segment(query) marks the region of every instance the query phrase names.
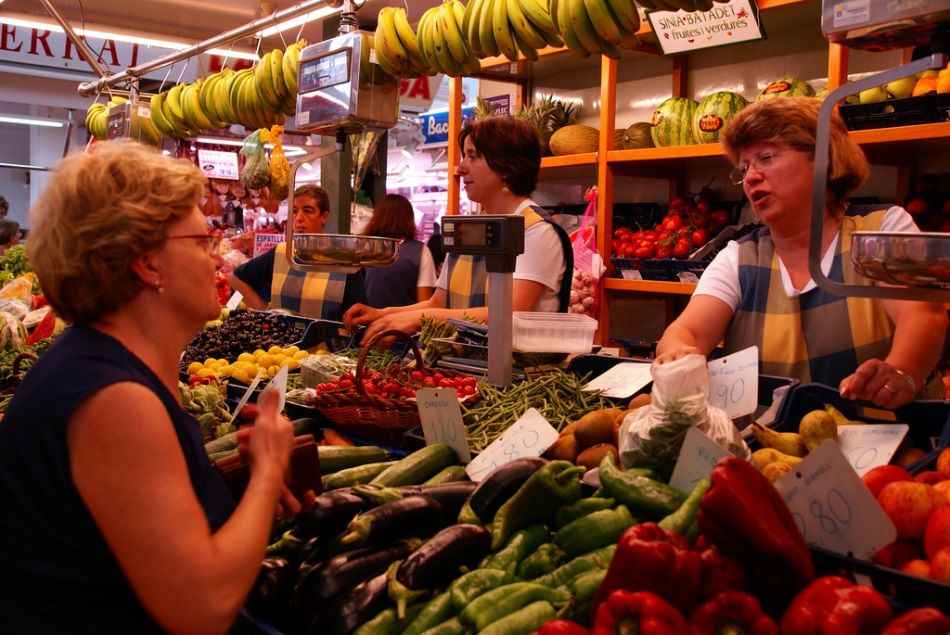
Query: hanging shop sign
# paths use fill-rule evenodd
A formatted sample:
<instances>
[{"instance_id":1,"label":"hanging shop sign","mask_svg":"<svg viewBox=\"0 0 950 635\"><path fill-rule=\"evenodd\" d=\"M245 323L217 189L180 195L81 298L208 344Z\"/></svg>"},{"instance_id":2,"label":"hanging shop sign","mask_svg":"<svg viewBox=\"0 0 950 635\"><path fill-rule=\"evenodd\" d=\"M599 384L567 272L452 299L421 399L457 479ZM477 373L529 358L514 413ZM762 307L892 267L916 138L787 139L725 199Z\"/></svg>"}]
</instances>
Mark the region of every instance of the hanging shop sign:
<instances>
[{"instance_id":1,"label":"hanging shop sign","mask_svg":"<svg viewBox=\"0 0 950 635\"><path fill-rule=\"evenodd\" d=\"M15 65L4 69L16 72L18 66L22 66L24 72L29 72L32 67L43 67L63 71L77 72L94 78L94 73L73 43L65 33L0 23L0 62L9 62ZM91 51L95 54L100 65L108 71L115 72L142 64L167 55L170 49L161 47L89 37L83 39ZM200 57L200 64L187 62L182 74L181 66L174 67L169 75L169 82L178 81L181 72L181 81L191 82L196 79L199 65L212 71L221 69L223 59L218 56L206 55ZM166 67L143 75L151 79L163 79L169 72ZM250 67L251 61L230 59L226 63L233 68Z\"/></svg>"},{"instance_id":2,"label":"hanging shop sign","mask_svg":"<svg viewBox=\"0 0 950 635\"><path fill-rule=\"evenodd\" d=\"M253 258L261 255L275 248L277 245L285 240L285 235L280 233L267 233L257 232L254 236Z\"/></svg>"},{"instance_id":3,"label":"hanging shop sign","mask_svg":"<svg viewBox=\"0 0 950 635\"><path fill-rule=\"evenodd\" d=\"M484 98L483 101L492 106L491 112L495 115L509 115L513 114L512 100L513 96L510 94L503 94Z\"/></svg>"},{"instance_id":4,"label":"hanging shop sign","mask_svg":"<svg viewBox=\"0 0 950 635\"><path fill-rule=\"evenodd\" d=\"M419 113L426 112L431 108L443 78L442 74L433 76L422 76L414 78L405 78L401 80L399 100L399 107L401 112L410 113Z\"/></svg>"},{"instance_id":5,"label":"hanging shop sign","mask_svg":"<svg viewBox=\"0 0 950 635\"><path fill-rule=\"evenodd\" d=\"M764 39L765 35L755 3L750 0L730 0L726 3L714 5L711 10L690 12L682 11L651 11L646 14L664 55L695 51L697 49L729 45L752 40Z\"/></svg>"},{"instance_id":6,"label":"hanging shop sign","mask_svg":"<svg viewBox=\"0 0 950 635\"><path fill-rule=\"evenodd\" d=\"M449 114L447 110L439 112L423 114L419 118L421 125L421 130L424 137L424 141L423 146L444 145L448 143L448 132L449 126L448 122ZM474 116L474 107L467 107L462 109L462 117L463 121L471 120Z\"/></svg>"},{"instance_id":7,"label":"hanging shop sign","mask_svg":"<svg viewBox=\"0 0 950 635\"><path fill-rule=\"evenodd\" d=\"M202 149L198 149L198 162L199 166L208 178L215 178L231 180L239 180L238 156L236 152L221 151Z\"/></svg>"}]
</instances>

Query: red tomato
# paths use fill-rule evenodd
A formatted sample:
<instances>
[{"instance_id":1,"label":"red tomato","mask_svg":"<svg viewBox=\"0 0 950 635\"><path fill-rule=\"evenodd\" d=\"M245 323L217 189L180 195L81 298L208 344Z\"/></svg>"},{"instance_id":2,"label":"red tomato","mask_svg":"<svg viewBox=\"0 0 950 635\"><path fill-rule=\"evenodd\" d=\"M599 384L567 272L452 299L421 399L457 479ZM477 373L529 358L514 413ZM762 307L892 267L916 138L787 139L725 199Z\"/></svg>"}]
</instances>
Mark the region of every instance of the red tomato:
<instances>
[{"instance_id":1,"label":"red tomato","mask_svg":"<svg viewBox=\"0 0 950 635\"><path fill-rule=\"evenodd\" d=\"M669 210L676 210L682 208L686 204L686 200L682 197L679 196L672 198L669 204Z\"/></svg>"},{"instance_id":2,"label":"red tomato","mask_svg":"<svg viewBox=\"0 0 950 635\"><path fill-rule=\"evenodd\" d=\"M634 257L637 250L638 250L639 246L631 243L625 243L623 250L623 257Z\"/></svg>"},{"instance_id":3,"label":"red tomato","mask_svg":"<svg viewBox=\"0 0 950 635\"><path fill-rule=\"evenodd\" d=\"M679 229L682 225L682 218L678 215L668 215L664 220L664 228L670 231L675 231Z\"/></svg>"},{"instance_id":4,"label":"red tomato","mask_svg":"<svg viewBox=\"0 0 950 635\"><path fill-rule=\"evenodd\" d=\"M665 230L657 236L657 241L663 243L667 242L673 237L673 233L667 230Z\"/></svg>"},{"instance_id":5,"label":"red tomato","mask_svg":"<svg viewBox=\"0 0 950 635\"><path fill-rule=\"evenodd\" d=\"M672 247L672 256L676 258L683 258L687 257L689 253L690 247L689 243L685 240L680 240Z\"/></svg>"},{"instance_id":6,"label":"red tomato","mask_svg":"<svg viewBox=\"0 0 950 635\"><path fill-rule=\"evenodd\" d=\"M692 232L691 237L692 246L699 247L706 243L708 239L708 235L706 230L702 228L698 228Z\"/></svg>"},{"instance_id":7,"label":"red tomato","mask_svg":"<svg viewBox=\"0 0 950 635\"><path fill-rule=\"evenodd\" d=\"M728 211L723 209L719 209L712 212L709 216L710 221L713 226L722 227L728 224L730 220L730 216Z\"/></svg>"},{"instance_id":8,"label":"red tomato","mask_svg":"<svg viewBox=\"0 0 950 635\"><path fill-rule=\"evenodd\" d=\"M637 249L635 253L635 257L641 259L645 259L652 258L655 253L655 247L652 243L651 246L642 246Z\"/></svg>"},{"instance_id":9,"label":"red tomato","mask_svg":"<svg viewBox=\"0 0 950 635\"><path fill-rule=\"evenodd\" d=\"M658 232L650 230L645 230L640 233L640 238L644 240L652 240L654 241L658 239Z\"/></svg>"},{"instance_id":10,"label":"red tomato","mask_svg":"<svg viewBox=\"0 0 950 635\"><path fill-rule=\"evenodd\" d=\"M662 259L669 258L671 254L671 249L669 245L665 244L666 245L661 245L657 248L656 257Z\"/></svg>"},{"instance_id":11,"label":"red tomato","mask_svg":"<svg viewBox=\"0 0 950 635\"><path fill-rule=\"evenodd\" d=\"M442 378L438 383L440 388L450 388L455 387L455 380L448 378Z\"/></svg>"},{"instance_id":12,"label":"red tomato","mask_svg":"<svg viewBox=\"0 0 950 635\"><path fill-rule=\"evenodd\" d=\"M411 379L418 381L424 379L425 375L421 370L413 370L410 374Z\"/></svg>"}]
</instances>

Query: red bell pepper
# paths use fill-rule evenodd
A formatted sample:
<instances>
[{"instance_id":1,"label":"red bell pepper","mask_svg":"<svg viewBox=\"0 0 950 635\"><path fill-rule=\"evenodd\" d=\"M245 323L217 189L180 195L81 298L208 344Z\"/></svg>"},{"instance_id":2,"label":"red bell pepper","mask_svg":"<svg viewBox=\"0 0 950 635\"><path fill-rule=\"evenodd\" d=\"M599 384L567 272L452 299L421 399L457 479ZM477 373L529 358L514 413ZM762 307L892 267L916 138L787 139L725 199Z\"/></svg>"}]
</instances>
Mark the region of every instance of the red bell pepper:
<instances>
[{"instance_id":1,"label":"red bell pepper","mask_svg":"<svg viewBox=\"0 0 950 635\"><path fill-rule=\"evenodd\" d=\"M746 588L746 575L742 567L732 559L726 556L719 550L713 546L709 546L700 551L702 573L699 600L706 600L724 591L735 589L740 590Z\"/></svg>"},{"instance_id":2,"label":"red bell pepper","mask_svg":"<svg viewBox=\"0 0 950 635\"><path fill-rule=\"evenodd\" d=\"M710 487L701 502L698 522L703 535L726 555L741 564L747 574L749 585L769 610L786 606L795 593L814 578L814 569L807 546L787 506L772 484L749 462L734 456L720 460L713 469L710 479Z\"/></svg>"},{"instance_id":3,"label":"red bell pepper","mask_svg":"<svg viewBox=\"0 0 950 635\"><path fill-rule=\"evenodd\" d=\"M629 591L649 591L658 595L684 612L688 612L696 602L701 578L701 563L700 554L692 549L682 536L675 532L666 531L653 521L630 527L621 535L603 581L592 603L592 609L595 613L599 605L613 591L620 588Z\"/></svg>"},{"instance_id":4,"label":"red bell pepper","mask_svg":"<svg viewBox=\"0 0 950 635\"><path fill-rule=\"evenodd\" d=\"M635 632L639 635L690 635L688 623L679 610L654 593L645 591L633 592L620 589L610 593L597 609L592 635L618 635Z\"/></svg>"},{"instance_id":5,"label":"red bell pepper","mask_svg":"<svg viewBox=\"0 0 950 635\"><path fill-rule=\"evenodd\" d=\"M538 630L536 635L591 635L590 631L583 626L573 621L562 619L556 619L545 622Z\"/></svg>"},{"instance_id":6,"label":"red bell pepper","mask_svg":"<svg viewBox=\"0 0 950 635\"><path fill-rule=\"evenodd\" d=\"M937 608L925 607L909 611L892 620L885 628L881 635L945 635L950 632L950 618Z\"/></svg>"},{"instance_id":7,"label":"red bell pepper","mask_svg":"<svg viewBox=\"0 0 950 635\"><path fill-rule=\"evenodd\" d=\"M764 612L756 597L746 592L735 590L725 590L698 607L692 614L689 621L695 635L717 635L721 633L742 633L746 635L777 635L778 627L775 621Z\"/></svg>"},{"instance_id":8,"label":"red bell pepper","mask_svg":"<svg viewBox=\"0 0 950 635\"><path fill-rule=\"evenodd\" d=\"M881 594L872 588L856 585L846 578L835 576L824 576L814 581L799 593L785 612L781 621L781 635L866 635L879 633L893 616L890 606Z\"/></svg>"},{"instance_id":9,"label":"red bell pepper","mask_svg":"<svg viewBox=\"0 0 950 635\"><path fill-rule=\"evenodd\" d=\"M27 344L31 345L40 341L53 335L56 323L56 318L52 310L49 310L36 326L27 338Z\"/></svg>"}]
</instances>

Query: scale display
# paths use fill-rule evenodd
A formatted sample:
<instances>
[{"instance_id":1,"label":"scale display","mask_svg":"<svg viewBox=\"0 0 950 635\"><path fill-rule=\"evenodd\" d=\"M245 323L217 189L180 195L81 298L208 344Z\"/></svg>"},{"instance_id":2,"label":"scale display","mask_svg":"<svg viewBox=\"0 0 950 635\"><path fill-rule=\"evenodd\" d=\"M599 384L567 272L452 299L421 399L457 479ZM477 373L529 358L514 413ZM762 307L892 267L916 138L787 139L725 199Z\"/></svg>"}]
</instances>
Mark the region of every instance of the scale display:
<instances>
[{"instance_id":1,"label":"scale display","mask_svg":"<svg viewBox=\"0 0 950 635\"><path fill-rule=\"evenodd\" d=\"M463 254L486 255L516 255L523 252L524 240L524 218L520 216L478 216L453 218L443 217L442 242L444 251Z\"/></svg>"},{"instance_id":2,"label":"scale display","mask_svg":"<svg viewBox=\"0 0 950 635\"><path fill-rule=\"evenodd\" d=\"M298 93L304 93L327 88L348 82L350 78L350 54L352 49L346 48L309 60L301 61L300 65Z\"/></svg>"}]
</instances>

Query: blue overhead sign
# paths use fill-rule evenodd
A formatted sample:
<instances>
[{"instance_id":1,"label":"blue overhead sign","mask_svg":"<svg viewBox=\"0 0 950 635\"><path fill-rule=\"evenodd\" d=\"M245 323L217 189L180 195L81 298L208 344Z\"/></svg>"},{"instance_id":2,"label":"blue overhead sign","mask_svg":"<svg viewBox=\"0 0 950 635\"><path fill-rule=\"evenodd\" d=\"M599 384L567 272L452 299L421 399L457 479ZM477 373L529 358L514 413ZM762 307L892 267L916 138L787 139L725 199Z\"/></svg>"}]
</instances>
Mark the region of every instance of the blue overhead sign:
<instances>
[{"instance_id":1,"label":"blue overhead sign","mask_svg":"<svg viewBox=\"0 0 950 635\"><path fill-rule=\"evenodd\" d=\"M449 141L448 136L448 117L449 113L446 109L445 111L420 115L419 119L422 125L422 132L425 138L424 145L428 146L432 145L445 144ZM473 119L474 107L466 107L462 109L462 116L463 122Z\"/></svg>"}]
</instances>

